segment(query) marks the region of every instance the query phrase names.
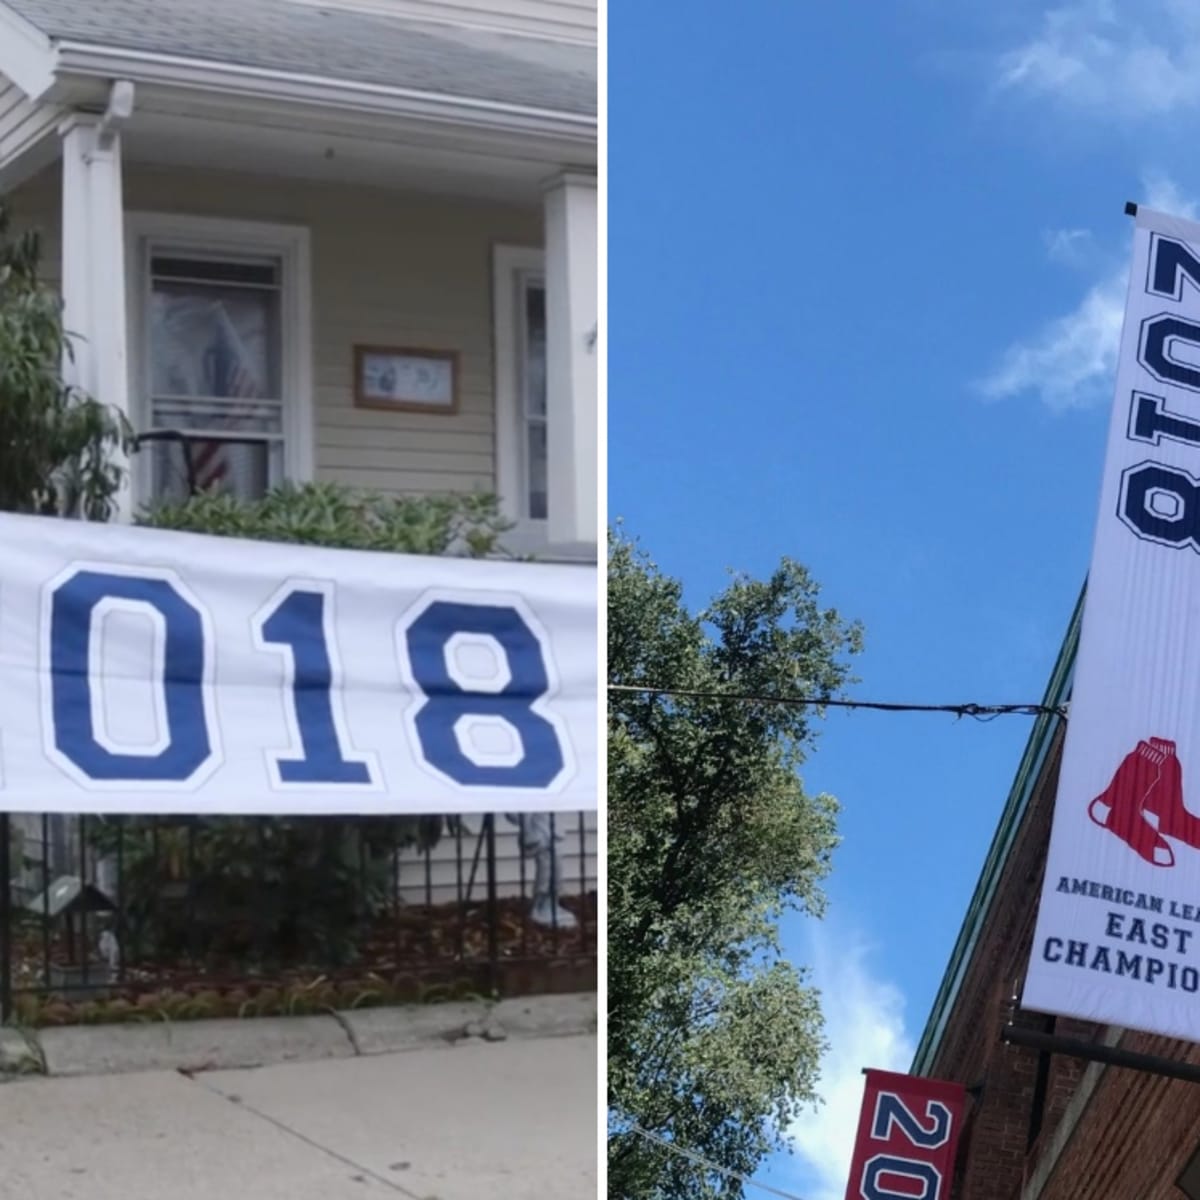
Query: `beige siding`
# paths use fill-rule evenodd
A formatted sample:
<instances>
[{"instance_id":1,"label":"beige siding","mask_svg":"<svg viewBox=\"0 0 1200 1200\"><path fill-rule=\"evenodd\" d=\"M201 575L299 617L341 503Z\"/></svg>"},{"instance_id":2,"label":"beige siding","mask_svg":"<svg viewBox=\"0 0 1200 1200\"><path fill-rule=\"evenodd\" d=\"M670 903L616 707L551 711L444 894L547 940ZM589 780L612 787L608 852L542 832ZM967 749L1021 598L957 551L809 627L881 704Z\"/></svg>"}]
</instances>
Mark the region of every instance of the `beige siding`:
<instances>
[{"instance_id":1,"label":"beige siding","mask_svg":"<svg viewBox=\"0 0 1200 1200\"><path fill-rule=\"evenodd\" d=\"M131 167L126 174L126 205L129 210L299 224L310 229L312 257L313 371L317 478L400 493L492 490L496 486L490 264L493 243L541 244L541 213L484 203L201 172L161 171ZM356 343L457 350L460 355L460 411L453 416L355 409L352 388L353 347ZM45 231L47 277L58 278L59 182L54 170L13 193L13 208L18 221L35 223Z\"/></svg>"},{"instance_id":2,"label":"beige siding","mask_svg":"<svg viewBox=\"0 0 1200 1200\"><path fill-rule=\"evenodd\" d=\"M463 201L209 173L132 168L126 174L127 209L306 225L310 229L312 255L313 365L317 477L401 494L494 488L494 408L492 374L491 253L493 242L538 245L541 239L541 213ZM461 412L450 416L358 410L352 401L352 346L357 343L455 349L461 354ZM10 199L17 224L42 229L47 278L59 278L59 173L52 169L15 191ZM515 827L500 816L496 826L501 894L514 894L521 888L521 866ZM454 899L458 885L456 841L447 837L434 853L430 879L435 903ZM563 814L560 864L564 892L580 891L581 857L577 814ZM423 863L412 854L405 859L400 882L411 902L419 902L426 881ZM588 813L581 868L589 889L596 888L595 813ZM21 821L33 845L40 843L40 817ZM476 835L466 840L467 874L480 823L469 821ZM481 864L474 889L477 897L486 879ZM533 865L526 864L526 893L531 888Z\"/></svg>"},{"instance_id":3,"label":"beige siding","mask_svg":"<svg viewBox=\"0 0 1200 1200\"><path fill-rule=\"evenodd\" d=\"M595 42L597 34L597 3L593 0L295 0L295 2L399 16L538 36L551 39Z\"/></svg>"}]
</instances>

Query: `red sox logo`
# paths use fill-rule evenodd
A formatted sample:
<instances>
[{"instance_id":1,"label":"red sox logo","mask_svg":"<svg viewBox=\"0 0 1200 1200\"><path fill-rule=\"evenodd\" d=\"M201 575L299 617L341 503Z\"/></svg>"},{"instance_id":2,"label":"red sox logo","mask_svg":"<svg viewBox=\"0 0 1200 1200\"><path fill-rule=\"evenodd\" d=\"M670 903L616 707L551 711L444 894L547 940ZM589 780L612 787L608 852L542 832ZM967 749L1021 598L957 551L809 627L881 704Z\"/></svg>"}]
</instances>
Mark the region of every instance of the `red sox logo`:
<instances>
[{"instance_id":1,"label":"red sox logo","mask_svg":"<svg viewBox=\"0 0 1200 1200\"><path fill-rule=\"evenodd\" d=\"M1172 867L1175 863L1175 853L1167 838L1200 849L1200 818L1187 811L1183 801L1181 768L1174 741L1153 737L1142 741L1122 761L1107 789L1089 804L1088 812L1092 821L1114 834L1147 862L1160 867Z\"/></svg>"}]
</instances>

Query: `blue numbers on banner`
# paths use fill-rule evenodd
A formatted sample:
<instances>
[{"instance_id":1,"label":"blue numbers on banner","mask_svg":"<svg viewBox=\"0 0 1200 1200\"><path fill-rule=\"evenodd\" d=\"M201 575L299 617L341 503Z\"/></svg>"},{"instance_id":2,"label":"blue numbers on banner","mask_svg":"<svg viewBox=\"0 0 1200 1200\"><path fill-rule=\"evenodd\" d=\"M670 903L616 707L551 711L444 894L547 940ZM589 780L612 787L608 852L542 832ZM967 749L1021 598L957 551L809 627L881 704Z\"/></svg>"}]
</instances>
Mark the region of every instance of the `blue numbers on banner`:
<instances>
[{"instance_id":1,"label":"blue numbers on banner","mask_svg":"<svg viewBox=\"0 0 1200 1200\"><path fill-rule=\"evenodd\" d=\"M926 1119L932 1122L932 1128L927 1129L922 1125L919 1117L907 1107L902 1097L894 1093L880 1092L877 1098L872 1128L872 1138L885 1141L891 1137L893 1126L897 1126L907 1139L915 1146L927 1149L936 1149L948 1141L951 1122L951 1112L947 1106L936 1100L927 1100L926 1105Z\"/></svg>"},{"instance_id":2,"label":"blue numbers on banner","mask_svg":"<svg viewBox=\"0 0 1200 1200\"><path fill-rule=\"evenodd\" d=\"M348 760L343 750L334 718L332 702L333 671L325 618L325 596L321 591L298 589L288 593L261 623L263 642L284 647L292 652L292 703L303 751L302 759L276 759L280 780L284 783L307 784L372 784L371 772L365 762Z\"/></svg>"},{"instance_id":3,"label":"blue numbers on banner","mask_svg":"<svg viewBox=\"0 0 1200 1200\"><path fill-rule=\"evenodd\" d=\"M1182 343L1191 347L1200 346L1200 324L1181 317L1164 314L1146 320L1143 324L1139 356L1143 366L1159 380L1196 391L1200 389L1200 370L1189 361L1176 356L1177 344Z\"/></svg>"},{"instance_id":4,"label":"blue numbers on banner","mask_svg":"<svg viewBox=\"0 0 1200 1200\"><path fill-rule=\"evenodd\" d=\"M1130 439L1160 445L1163 438L1194 446L1200 445L1200 423L1181 414L1167 409L1165 398L1135 391L1132 395L1131 416L1128 435Z\"/></svg>"},{"instance_id":5,"label":"blue numbers on banner","mask_svg":"<svg viewBox=\"0 0 1200 1200\"><path fill-rule=\"evenodd\" d=\"M939 1200L941 1174L930 1164L894 1155L876 1155L867 1161L863 1169L860 1193L863 1200ZM898 1178L906 1181L902 1187L891 1186ZM912 1190L912 1183L918 1183L922 1189L919 1193Z\"/></svg>"},{"instance_id":6,"label":"blue numbers on banner","mask_svg":"<svg viewBox=\"0 0 1200 1200\"><path fill-rule=\"evenodd\" d=\"M217 753L206 699L206 615L177 585L164 578L134 576L81 568L54 589L50 607L51 687L54 744L58 752L86 778L96 782L189 784ZM503 604L478 604L436 600L406 624L400 649L423 700L413 719L420 753L430 767L462 786L534 789L549 787L562 772L567 759L557 726L534 707L550 693L550 677L541 640L516 607ZM348 739L334 709L335 659L326 591L297 585L255 621L260 647L290 656L289 699L300 744L297 758L275 757L279 782L285 785L375 785L370 762L347 756ZM161 690L164 727L155 746L137 751L114 744L96 723L105 699L94 692L103 682L94 677L96 608L107 601L115 612L151 611L157 615L161 676L150 683ZM479 686L457 676L449 652L454 638L489 639L503 659L492 686ZM506 727L509 745L498 755L472 748L472 735L488 724Z\"/></svg>"},{"instance_id":7,"label":"blue numbers on banner","mask_svg":"<svg viewBox=\"0 0 1200 1200\"><path fill-rule=\"evenodd\" d=\"M1146 461L1123 471L1116 515L1137 538L1167 547L1200 550L1200 481L1185 470L1162 462ZM1142 368L1160 382L1193 392L1200 392L1200 323L1175 313L1160 313L1142 320L1136 356ZM1186 396L1156 395L1133 389L1126 438L1165 449L1163 442L1200 447L1200 421L1186 410L1192 399ZM1184 299L1185 285L1200 288L1200 260L1184 242L1158 233L1151 233L1145 293L1179 303Z\"/></svg>"},{"instance_id":8,"label":"blue numbers on banner","mask_svg":"<svg viewBox=\"0 0 1200 1200\"><path fill-rule=\"evenodd\" d=\"M1126 471L1123 476L1119 513L1121 520L1141 539L1176 547L1189 546L1200 551L1200 483L1187 472L1180 469L1147 462Z\"/></svg>"},{"instance_id":9,"label":"blue numbers on banner","mask_svg":"<svg viewBox=\"0 0 1200 1200\"><path fill-rule=\"evenodd\" d=\"M213 752L203 692L205 652L204 625L200 612L168 580L80 570L55 588L51 604L50 637L55 748L87 777L95 781L126 781L186 783L208 762ZM102 744L95 729L90 666L94 610L104 600L131 601L150 606L162 619L164 632L161 652L162 678L152 682L163 689L167 744L156 754L121 753Z\"/></svg>"},{"instance_id":10,"label":"blue numbers on banner","mask_svg":"<svg viewBox=\"0 0 1200 1200\"><path fill-rule=\"evenodd\" d=\"M1184 242L1155 233L1151 239L1150 265L1146 292L1179 301L1183 299L1183 283L1186 278L1193 286L1200 286L1200 262Z\"/></svg>"},{"instance_id":11,"label":"blue numbers on banner","mask_svg":"<svg viewBox=\"0 0 1200 1200\"><path fill-rule=\"evenodd\" d=\"M429 765L461 785L539 788L548 786L563 769L564 757L556 729L550 721L533 711L532 705L548 693L549 681L541 644L519 612L511 606L469 604L435 600L408 626L405 635L412 676L426 698L414 721L423 754ZM451 637L464 634L489 636L500 646L506 658L509 680L496 691L468 690L451 677L446 651ZM508 764L477 764L463 751L455 726L469 716L499 719L515 730L523 746L519 760Z\"/></svg>"}]
</instances>

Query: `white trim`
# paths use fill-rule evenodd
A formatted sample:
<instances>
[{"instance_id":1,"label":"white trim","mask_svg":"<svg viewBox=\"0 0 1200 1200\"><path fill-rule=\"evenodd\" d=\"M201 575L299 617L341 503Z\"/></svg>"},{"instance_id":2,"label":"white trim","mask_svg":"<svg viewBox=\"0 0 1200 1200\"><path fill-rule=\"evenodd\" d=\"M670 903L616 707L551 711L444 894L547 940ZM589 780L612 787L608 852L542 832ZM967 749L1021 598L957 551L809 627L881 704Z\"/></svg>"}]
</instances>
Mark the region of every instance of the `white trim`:
<instances>
[{"instance_id":1,"label":"white trim","mask_svg":"<svg viewBox=\"0 0 1200 1200\"><path fill-rule=\"evenodd\" d=\"M549 523L551 539L561 542L584 541L597 533L599 517L597 504L599 399L595 337L598 327L598 197L596 177L567 169L548 184L544 197L544 231L546 262Z\"/></svg>"},{"instance_id":2,"label":"white trim","mask_svg":"<svg viewBox=\"0 0 1200 1200\"><path fill-rule=\"evenodd\" d=\"M37 100L54 84L57 56L54 45L49 37L5 3L0 3L0 72L15 84L31 99Z\"/></svg>"},{"instance_id":3,"label":"white trim","mask_svg":"<svg viewBox=\"0 0 1200 1200\"><path fill-rule=\"evenodd\" d=\"M211 252L243 255L250 253L278 255L282 266L281 311L281 388L283 400L284 474L289 481L306 482L315 477L311 252L309 228L303 226L157 213L129 212L126 221L127 265L129 316L131 420L138 431L148 428L147 331L149 277L145 252L148 243L165 242ZM149 498L145 466L135 472L135 502Z\"/></svg>"},{"instance_id":4,"label":"white trim","mask_svg":"<svg viewBox=\"0 0 1200 1200\"><path fill-rule=\"evenodd\" d=\"M121 136L117 130L101 137L101 117L76 113L59 125L62 160L61 185L61 284L64 326L72 338L71 351L63 357L63 378L90 394L96 400L128 416L128 342L124 268L124 210ZM129 517L130 489L124 478L114 498L117 519ZM126 462L124 452L116 451L110 457L122 468Z\"/></svg>"},{"instance_id":5,"label":"white trim","mask_svg":"<svg viewBox=\"0 0 1200 1200\"><path fill-rule=\"evenodd\" d=\"M594 145L598 117L494 101L319 76L69 41L58 43L58 68L61 74L125 78L139 84L163 84L177 88L194 88L226 95L314 104L327 108L426 119L502 131L570 136Z\"/></svg>"},{"instance_id":6,"label":"white trim","mask_svg":"<svg viewBox=\"0 0 1200 1200\"><path fill-rule=\"evenodd\" d=\"M543 193L549 193L560 187L568 186L596 190L598 185L597 173L593 170L576 166L558 171L546 178L542 184Z\"/></svg>"},{"instance_id":7,"label":"white trim","mask_svg":"<svg viewBox=\"0 0 1200 1200\"><path fill-rule=\"evenodd\" d=\"M517 525L510 536L514 550L523 551L527 540L532 546L544 544L548 537L548 520L533 520L525 515L527 482L523 461L524 413L519 393L520 369L519 354L521 323L517 305L517 281L522 273L544 273L545 253L538 248L496 244L493 248L493 307L496 482L503 514Z\"/></svg>"}]
</instances>

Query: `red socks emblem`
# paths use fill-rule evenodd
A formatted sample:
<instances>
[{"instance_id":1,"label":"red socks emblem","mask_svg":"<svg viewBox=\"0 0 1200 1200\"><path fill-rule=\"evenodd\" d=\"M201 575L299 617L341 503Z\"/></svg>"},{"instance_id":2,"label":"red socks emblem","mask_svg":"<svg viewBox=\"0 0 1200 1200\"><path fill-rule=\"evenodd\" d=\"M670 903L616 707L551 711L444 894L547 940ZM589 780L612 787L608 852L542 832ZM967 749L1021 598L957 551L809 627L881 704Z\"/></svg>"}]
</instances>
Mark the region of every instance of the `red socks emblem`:
<instances>
[{"instance_id":1,"label":"red socks emblem","mask_svg":"<svg viewBox=\"0 0 1200 1200\"><path fill-rule=\"evenodd\" d=\"M1108 788L1090 803L1088 810L1091 819L1117 836L1146 861L1156 866L1171 867L1175 861L1174 851L1165 839L1171 838L1200 849L1200 818L1188 812L1183 803L1181 766L1177 757L1175 743L1159 737L1139 742L1135 750L1128 754L1117 769Z\"/></svg>"}]
</instances>

